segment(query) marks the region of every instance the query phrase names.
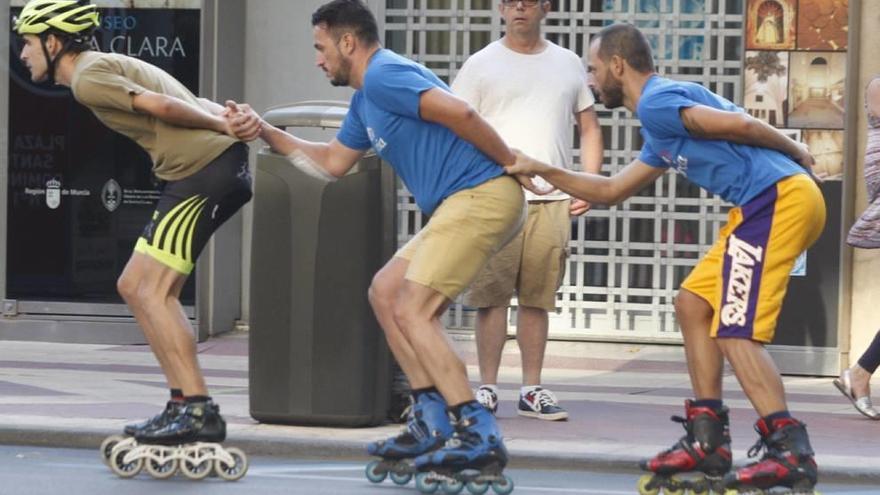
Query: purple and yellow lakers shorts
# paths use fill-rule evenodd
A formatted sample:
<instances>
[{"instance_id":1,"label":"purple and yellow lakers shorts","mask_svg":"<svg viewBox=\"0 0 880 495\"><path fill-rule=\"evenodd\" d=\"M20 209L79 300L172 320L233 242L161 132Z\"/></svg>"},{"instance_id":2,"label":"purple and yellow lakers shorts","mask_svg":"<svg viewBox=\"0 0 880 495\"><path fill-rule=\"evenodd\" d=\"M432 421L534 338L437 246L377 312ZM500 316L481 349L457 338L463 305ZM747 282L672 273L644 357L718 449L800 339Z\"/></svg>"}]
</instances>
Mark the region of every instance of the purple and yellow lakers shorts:
<instances>
[{"instance_id":1,"label":"purple and yellow lakers shorts","mask_svg":"<svg viewBox=\"0 0 880 495\"><path fill-rule=\"evenodd\" d=\"M744 205L731 210L717 241L680 286L710 303L714 311L711 333L713 337L748 339L765 343L772 342L778 317L787 287L789 276L797 257L815 242L823 230L826 216L825 203L821 192L811 178L804 174L799 174L781 180Z\"/></svg>"}]
</instances>

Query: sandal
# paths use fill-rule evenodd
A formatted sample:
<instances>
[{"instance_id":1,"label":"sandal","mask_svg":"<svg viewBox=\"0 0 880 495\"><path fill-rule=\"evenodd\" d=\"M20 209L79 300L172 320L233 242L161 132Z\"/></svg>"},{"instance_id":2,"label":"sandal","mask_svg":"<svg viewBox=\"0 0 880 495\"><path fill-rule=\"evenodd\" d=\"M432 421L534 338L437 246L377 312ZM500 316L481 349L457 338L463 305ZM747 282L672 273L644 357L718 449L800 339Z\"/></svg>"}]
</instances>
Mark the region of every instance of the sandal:
<instances>
[{"instance_id":1,"label":"sandal","mask_svg":"<svg viewBox=\"0 0 880 495\"><path fill-rule=\"evenodd\" d=\"M835 386L853 405L861 414L873 420L880 420L880 411L877 411L873 406L869 396L855 397L852 387L852 381L850 369L847 368L842 372L840 377L833 380Z\"/></svg>"}]
</instances>

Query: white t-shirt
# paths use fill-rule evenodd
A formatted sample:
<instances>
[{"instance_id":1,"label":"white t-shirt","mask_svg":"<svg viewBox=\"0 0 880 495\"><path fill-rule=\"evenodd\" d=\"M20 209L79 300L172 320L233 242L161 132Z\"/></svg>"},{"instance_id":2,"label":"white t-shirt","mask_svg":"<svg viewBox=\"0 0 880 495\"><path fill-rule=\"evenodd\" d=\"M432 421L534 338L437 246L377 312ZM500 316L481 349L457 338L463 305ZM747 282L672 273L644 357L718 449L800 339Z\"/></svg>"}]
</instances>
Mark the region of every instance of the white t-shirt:
<instances>
[{"instance_id":1,"label":"white t-shirt","mask_svg":"<svg viewBox=\"0 0 880 495\"><path fill-rule=\"evenodd\" d=\"M575 53L548 41L544 50L536 54L522 54L508 48L499 39L472 55L462 66L451 87L454 93L468 102L483 118L487 120L509 145L540 161L562 168L572 168L573 128L576 114L594 105L594 98L587 85L587 76L583 63ZM531 201L568 199L568 195L559 191L541 197L526 190L526 198ZM550 186L542 179L536 176L535 183L542 187Z\"/></svg>"}]
</instances>

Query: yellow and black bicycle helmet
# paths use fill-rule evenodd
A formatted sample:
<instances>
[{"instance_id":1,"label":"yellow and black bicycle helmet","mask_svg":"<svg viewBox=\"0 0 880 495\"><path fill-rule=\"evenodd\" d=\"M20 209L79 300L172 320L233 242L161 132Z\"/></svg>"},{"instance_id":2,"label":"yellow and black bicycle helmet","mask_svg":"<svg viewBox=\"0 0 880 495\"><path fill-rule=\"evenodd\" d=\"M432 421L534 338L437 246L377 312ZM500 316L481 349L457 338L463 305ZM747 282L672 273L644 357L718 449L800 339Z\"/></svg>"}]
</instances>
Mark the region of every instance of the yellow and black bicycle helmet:
<instances>
[{"instance_id":1,"label":"yellow and black bicycle helmet","mask_svg":"<svg viewBox=\"0 0 880 495\"><path fill-rule=\"evenodd\" d=\"M37 35L53 30L72 35L90 35L100 24L99 15L95 5L75 0L31 0L23 8L21 12L14 20L13 30L20 35L32 34Z\"/></svg>"}]
</instances>

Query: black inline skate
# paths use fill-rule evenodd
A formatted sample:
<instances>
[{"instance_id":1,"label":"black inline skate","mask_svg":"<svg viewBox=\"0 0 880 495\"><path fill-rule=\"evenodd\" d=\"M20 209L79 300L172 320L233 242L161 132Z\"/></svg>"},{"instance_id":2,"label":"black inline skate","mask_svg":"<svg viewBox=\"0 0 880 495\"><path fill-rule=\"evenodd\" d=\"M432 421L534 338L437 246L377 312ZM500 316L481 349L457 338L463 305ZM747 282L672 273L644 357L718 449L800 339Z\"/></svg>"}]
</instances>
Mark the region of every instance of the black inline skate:
<instances>
[{"instance_id":1,"label":"black inline skate","mask_svg":"<svg viewBox=\"0 0 880 495\"><path fill-rule=\"evenodd\" d=\"M135 477L144 467L153 477L162 479L172 477L178 470L189 479L203 479L213 472L221 478L230 481L239 480L248 470L247 456L238 448L224 448L220 443L226 439L226 424L219 412L219 407L210 400L188 402L180 413L161 427L143 430L136 434L134 445L117 445L112 451L110 467L118 476L126 478Z\"/></svg>"}]
</instances>

